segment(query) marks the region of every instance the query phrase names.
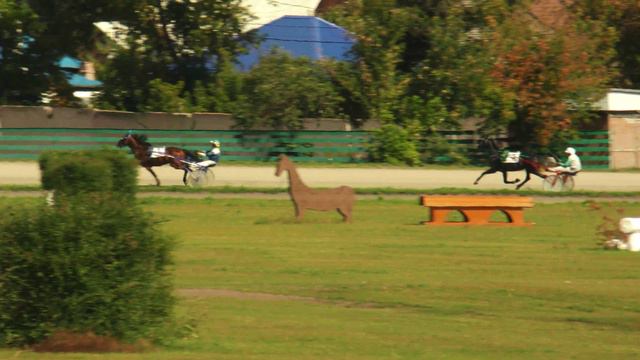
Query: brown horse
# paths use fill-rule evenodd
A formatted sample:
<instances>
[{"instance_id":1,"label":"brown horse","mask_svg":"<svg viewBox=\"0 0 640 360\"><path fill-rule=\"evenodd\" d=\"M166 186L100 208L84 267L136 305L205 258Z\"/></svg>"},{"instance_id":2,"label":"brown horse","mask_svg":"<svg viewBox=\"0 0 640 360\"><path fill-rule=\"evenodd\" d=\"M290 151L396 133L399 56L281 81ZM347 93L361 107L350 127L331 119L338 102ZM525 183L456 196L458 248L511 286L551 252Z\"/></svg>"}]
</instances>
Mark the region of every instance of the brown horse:
<instances>
[{"instance_id":1,"label":"brown horse","mask_svg":"<svg viewBox=\"0 0 640 360\"><path fill-rule=\"evenodd\" d=\"M355 199L354 191L351 187L343 186L337 188L320 190L312 189L305 185L298 174L295 166L286 155L280 155L278 161L275 175L280 176L283 171L288 171L289 179L289 193L294 204L296 217L299 220L303 218L306 209L323 211L336 210L342 215L345 222L350 222L352 218L352 210Z\"/></svg>"},{"instance_id":2,"label":"brown horse","mask_svg":"<svg viewBox=\"0 0 640 360\"><path fill-rule=\"evenodd\" d=\"M123 138L118 141L117 146L120 147L128 146L132 151L139 164L150 172L156 180L156 185L160 187L160 180L152 169L152 167L168 164L173 168L184 171L183 182L186 186L186 177L189 170L187 166L180 160L187 160L193 157L192 153L183 149L175 147L165 147L163 153L156 156L152 156L152 145L146 141L147 139L146 135L128 133Z\"/></svg>"}]
</instances>

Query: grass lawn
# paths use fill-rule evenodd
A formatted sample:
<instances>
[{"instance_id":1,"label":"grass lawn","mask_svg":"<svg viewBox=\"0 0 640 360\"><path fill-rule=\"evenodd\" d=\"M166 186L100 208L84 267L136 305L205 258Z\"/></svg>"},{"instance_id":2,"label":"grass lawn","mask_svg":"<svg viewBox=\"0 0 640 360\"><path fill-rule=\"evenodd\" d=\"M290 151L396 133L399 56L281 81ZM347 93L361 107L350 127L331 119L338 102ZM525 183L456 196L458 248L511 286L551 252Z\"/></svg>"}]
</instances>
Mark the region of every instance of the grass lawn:
<instances>
[{"instance_id":1,"label":"grass lawn","mask_svg":"<svg viewBox=\"0 0 640 360\"><path fill-rule=\"evenodd\" d=\"M143 206L165 221L161 227L177 238L175 283L180 299L169 342L155 351L138 354L40 354L12 349L0 350L1 359L395 359L640 359L640 254L599 249L595 229L602 217L583 203L539 204L524 213L527 219L537 224L526 228L490 227L430 227L418 224L427 218L427 210L411 200L360 200L355 207L353 224L341 224L338 213L309 212L303 221L295 222L291 202L281 200L144 198ZM640 215L640 203L607 203L604 207L612 213L623 207L627 216ZM0 198L0 208L16 202L35 202L39 199Z\"/></svg>"}]
</instances>

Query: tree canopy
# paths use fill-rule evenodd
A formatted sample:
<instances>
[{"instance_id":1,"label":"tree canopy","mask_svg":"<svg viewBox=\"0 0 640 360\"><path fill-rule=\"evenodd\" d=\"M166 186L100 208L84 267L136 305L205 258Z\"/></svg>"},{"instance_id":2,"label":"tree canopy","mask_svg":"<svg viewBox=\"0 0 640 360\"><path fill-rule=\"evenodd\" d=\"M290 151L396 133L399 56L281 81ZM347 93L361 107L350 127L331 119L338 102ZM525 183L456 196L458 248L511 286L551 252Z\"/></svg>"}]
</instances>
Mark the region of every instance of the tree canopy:
<instances>
[{"instance_id":1,"label":"tree canopy","mask_svg":"<svg viewBox=\"0 0 640 360\"><path fill-rule=\"evenodd\" d=\"M636 39L640 31L640 3L633 0L577 0L561 3L558 24L548 25L534 11L540 1L484 0L479 1L349 0L321 15L350 31L357 42L352 51L352 60L345 62L299 60L276 54L266 55L254 69L242 74L233 63L248 43L260 41L253 32L242 31L252 16L239 0L76 0L0 0L0 104L39 104L43 92L52 90L64 95L65 79L55 64L62 54L97 59L99 79L105 84L96 107L134 111L231 111L244 126L296 127L302 117L342 116L357 126L372 119L403 128L408 141L423 154L428 153L437 130L458 128L466 118L483 119L481 131L490 136L507 130L522 144L533 143L545 146L561 140L556 135L569 132L588 118L590 105L609 87L640 87L640 48ZM127 28L125 46L98 42L94 21L117 21Z\"/></svg>"}]
</instances>

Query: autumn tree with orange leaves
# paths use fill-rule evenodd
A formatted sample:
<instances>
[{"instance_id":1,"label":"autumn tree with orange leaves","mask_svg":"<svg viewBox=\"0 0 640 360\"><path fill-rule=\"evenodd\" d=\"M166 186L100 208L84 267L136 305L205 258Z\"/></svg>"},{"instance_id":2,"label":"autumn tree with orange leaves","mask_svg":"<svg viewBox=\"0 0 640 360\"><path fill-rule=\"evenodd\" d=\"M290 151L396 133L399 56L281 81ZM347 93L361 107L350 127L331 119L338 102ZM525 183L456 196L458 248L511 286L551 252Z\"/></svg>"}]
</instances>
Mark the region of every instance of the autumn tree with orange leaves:
<instances>
[{"instance_id":1,"label":"autumn tree with orange leaves","mask_svg":"<svg viewBox=\"0 0 640 360\"><path fill-rule=\"evenodd\" d=\"M602 97L612 76L610 69L607 65L612 55L611 39L614 34L608 34L606 28L596 21L575 20L570 18L558 28L550 28L543 26L524 14L515 13L511 19L496 27L491 50L494 54L495 62L490 74L505 91L505 97L509 99L513 105L512 119L509 123L509 132L520 146L526 149L534 144L547 148L557 148L563 146L571 135L576 126L593 116L592 110L594 103Z\"/></svg>"}]
</instances>

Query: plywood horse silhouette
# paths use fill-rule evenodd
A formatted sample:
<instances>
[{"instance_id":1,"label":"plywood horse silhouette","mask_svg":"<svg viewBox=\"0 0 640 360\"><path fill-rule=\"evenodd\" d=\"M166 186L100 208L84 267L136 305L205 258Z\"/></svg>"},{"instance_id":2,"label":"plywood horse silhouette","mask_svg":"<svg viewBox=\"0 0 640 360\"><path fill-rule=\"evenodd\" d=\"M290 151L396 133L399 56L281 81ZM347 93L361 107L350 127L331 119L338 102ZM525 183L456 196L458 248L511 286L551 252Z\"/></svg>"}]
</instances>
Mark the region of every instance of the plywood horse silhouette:
<instances>
[{"instance_id":1,"label":"plywood horse silhouette","mask_svg":"<svg viewBox=\"0 0 640 360\"><path fill-rule=\"evenodd\" d=\"M317 210L321 211L336 210L342 215L345 222L350 222L352 218L352 211L355 198L354 192L352 188L347 186L341 186L337 188L329 189L312 189L305 185L298 174L294 163L285 155L280 155L278 161L275 175L280 176L283 171L288 171L289 183L289 193L294 204L296 217L299 220L303 218L305 210Z\"/></svg>"}]
</instances>

